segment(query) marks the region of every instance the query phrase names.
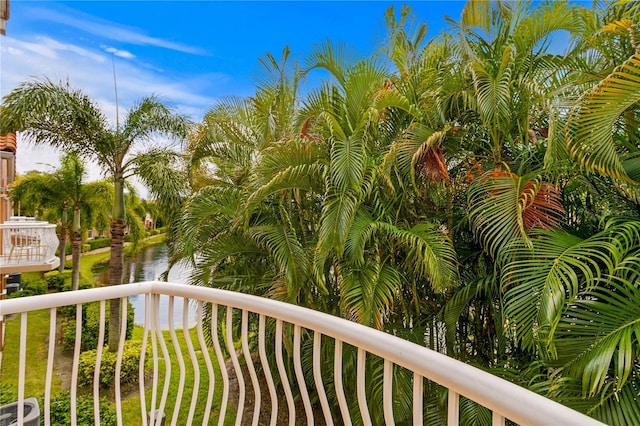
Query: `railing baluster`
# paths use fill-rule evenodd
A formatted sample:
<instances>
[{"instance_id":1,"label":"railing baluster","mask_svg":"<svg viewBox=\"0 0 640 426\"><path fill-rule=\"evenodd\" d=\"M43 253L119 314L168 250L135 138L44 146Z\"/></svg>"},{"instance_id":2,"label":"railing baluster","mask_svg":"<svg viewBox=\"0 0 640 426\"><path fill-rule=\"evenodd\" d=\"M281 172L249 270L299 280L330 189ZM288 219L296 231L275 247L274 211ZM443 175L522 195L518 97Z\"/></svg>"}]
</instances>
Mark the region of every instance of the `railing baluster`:
<instances>
[{"instance_id":1,"label":"railing baluster","mask_svg":"<svg viewBox=\"0 0 640 426\"><path fill-rule=\"evenodd\" d=\"M266 353L265 336L265 324L266 320L264 315L260 314L259 317L259 354L270 396L271 400L271 413L270 426L275 426L277 421L278 409L278 402L276 390L273 378Z\"/></svg>"},{"instance_id":2,"label":"railing baluster","mask_svg":"<svg viewBox=\"0 0 640 426\"><path fill-rule=\"evenodd\" d=\"M200 383L200 371L198 361L194 349L189 330L188 322L189 306L188 307L189 300L186 298L183 299L183 316L182 320L183 324L183 332L185 340L191 360L193 369L193 388L190 407L186 424L192 425L195 412Z\"/></svg>"},{"instance_id":3,"label":"railing baluster","mask_svg":"<svg viewBox=\"0 0 640 426\"><path fill-rule=\"evenodd\" d=\"M215 381L214 371L209 351L204 338L203 329L203 302L198 299L197 308L197 332L202 355L203 355L209 377L209 383L207 396L207 400L203 417L202 425L208 425L213 400L213 396Z\"/></svg>"},{"instance_id":4,"label":"railing baluster","mask_svg":"<svg viewBox=\"0 0 640 426\"><path fill-rule=\"evenodd\" d=\"M96 363L94 371L93 397L94 399L93 403L94 409L94 423L96 426L100 424L99 392L101 367L102 355L104 343L105 325L105 300L101 300L99 310L99 328L96 352Z\"/></svg>"},{"instance_id":5,"label":"railing baluster","mask_svg":"<svg viewBox=\"0 0 640 426\"><path fill-rule=\"evenodd\" d=\"M301 361L301 327L298 325L294 325L294 368L300 393L304 406L308 425L314 425L314 420L313 413L302 368Z\"/></svg>"},{"instance_id":6,"label":"railing baluster","mask_svg":"<svg viewBox=\"0 0 640 426\"><path fill-rule=\"evenodd\" d=\"M366 398L366 381L365 377L366 357L366 352L364 349L358 348L357 363L357 392L358 404L364 425L372 425Z\"/></svg>"},{"instance_id":7,"label":"railing baluster","mask_svg":"<svg viewBox=\"0 0 640 426\"><path fill-rule=\"evenodd\" d=\"M244 408L245 392L245 383L243 374L239 364L239 361L235 350L233 338L233 309L231 306L227 306L226 311L226 341L227 347L237 379L238 391L238 404L236 412L236 425L240 425L242 422Z\"/></svg>"},{"instance_id":8,"label":"railing baluster","mask_svg":"<svg viewBox=\"0 0 640 426\"><path fill-rule=\"evenodd\" d=\"M71 425L74 426L77 424L77 406L76 402L79 359L81 344L82 316L82 304L76 304L76 327L74 351L73 362L72 366L70 407L71 415Z\"/></svg>"},{"instance_id":9,"label":"railing baluster","mask_svg":"<svg viewBox=\"0 0 640 426\"><path fill-rule=\"evenodd\" d=\"M172 364L165 338L159 323L160 295L154 295L156 300L154 306L155 312L154 316L155 320L154 326L162 352L165 368L165 374L162 394L159 407L158 408L157 414L154 418L154 426L160 426L162 423L162 417L165 412L165 408L167 407L167 402L171 378Z\"/></svg>"},{"instance_id":10,"label":"railing baluster","mask_svg":"<svg viewBox=\"0 0 640 426\"><path fill-rule=\"evenodd\" d=\"M220 409L220 414L218 422L218 426L223 426L226 415L226 411L229 393L229 379L218 336L218 304L212 304L211 332L213 344L223 380L223 394Z\"/></svg>"},{"instance_id":11,"label":"railing baluster","mask_svg":"<svg viewBox=\"0 0 640 426\"><path fill-rule=\"evenodd\" d=\"M248 320L249 312L246 310L242 310L242 322L241 326L242 330L241 335L243 355L244 355L246 365L249 372L252 383L254 394L254 408L253 413L252 426L258 426L261 402L261 393L258 378L254 366L248 343Z\"/></svg>"},{"instance_id":12,"label":"railing baluster","mask_svg":"<svg viewBox=\"0 0 640 426\"><path fill-rule=\"evenodd\" d=\"M342 350L343 342L337 339L335 341L334 366L334 378L336 394L345 426L351 426L352 424L344 391L342 372Z\"/></svg>"},{"instance_id":13,"label":"railing baluster","mask_svg":"<svg viewBox=\"0 0 640 426\"><path fill-rule=\"evenodd\" d=\"M322 335L319 331L314 331L313 356L313 367L314 379L318 396L327 426L333 426L333 420L323 383L321 371L321 345Z\"/></svg>"},{"instance_id":14,"label":"railing baluster","mask_svg":"<svg viewBox=\"0 0 640 426\"><path fill-rule=\"evenodd\" d=\"M19 423L21 423L24 416L24 403L26 363L26 352L27 330L27 318L28 314L26 312L21 314L20 342L19 357L20 361L19 365L18 380L18 401L17 418Z\"/></svg>"},{"instance_id":15,"label":"railing baluster","mask_svg":"<svg viewBox=\"0 0 640 426\"><path fill-rule=\"evenodd\" d=\"M115 381L115 394L116 414L116 418L118 425L122 425L122 415L121 392L121 372L122 360L124 349L124 344L126 336L127 324L127 313L128 301L126 297L120 299L121 316L120 326L120 338L118 344L118 350L114 375Z\"/></svg>"},{"instance_id":16,"label":"railing baluster","mask_svg":"<svg viewBox=\"0 0 640 426\"><path fill-rule=\"evenodd\" d=\"M169 331L179 368L179 380L178 389L175 402L171 424L177 424L179 413L181 406L183 390L184 390L185 376L185 365L181 349L175 332L174 317L174 296L169 296L168 315L168 319Z\"/></svg>"},{"instance_id":17,"label":"railing baluster","mask_svg":"<svg viewBox=\"0 0 640 426\"><path fill-rule=\"evenodd\" d=\"M494 411L492 414L492 426L505 426L505 418L501 415L498 413Z\"/></svg>"},{"instance_id":18,"label":"railing baluster","mask_svg":"<svg viewBox=\"0 0 640 426\"><path fill-rule=\"evenodd\" d=\"M386 425L394 425L393 406L392 383L393 385L393 363L387 359L384 360L383 377L383 398L384 416Z\"/></svg>"},{"instance_id":19,"label":"railing baluster","mask_svg":"<svg viewBox=\"0 0 640 426\"><path fill-rule=\"evenodd\" d=\"M414 373L413 382L413 426L422 426L424 421L423 402L423 377L416 373Z\"/></svg>"},{"instance_id":20,"label":"railing baluster","mask_svg":"<svg viewBox=\"0 0 640 426\"><path fill-rule=\"evenodd\" d=\"M50 426L51 421L50 417L51 413L51 389L53 373L53 365L55 349L56 335L56 322L57 308L50 308L50 319L49 342L48 350L47 369L45 384L44 407L44 422L45 426Z\"/></svg>"},{"instance_id":21,"label":"railing baluster","mask_svg":"<svg viewBox=\"0 0 640 426\"><path fill-rule=\"evenodd\" d=\"M159 383L158 345L156 333L157 333L157 317L158 313L157 300L157 296L149 292L148 299L149 304L146 307L148 311L147 315L148 315L150 323L150 328L152 351L153 367L151 400L149 410L149 414L157 412L156 404L157 400L157 390ZM154 418L150 418L150 422L151 426L155 426L156 423ZM142 412L142 416L147 416L147 413Z\"/></svg>"},{"instance_id":22,"label":"railing baluster","mask_svg":"<svg viewBox=\"0 0 640 426\"><path fill-rule=\"evenodd\" d=\"M295 426L295 404L290 386L289 381L283 359L282 350L283 328L283 321L278 319L276 322L276 334L275 338L276 348L276 363L287 402L289 414L289 426Z\"/></svg>"},{"instance_id":23,"label":"railing baluster","mask_svg":"<svg viewBox=\"0 0 640 426\"><path fill-rule=\"evenodd\" d=\"M139 389L140 403L142 422L142 426L147 426L148 423L147 418L145 387L145 366L146 360L147 342L149 335L150 312L149 307L150 294L146 293L144 296L144 325L143 334L139 364Z\"/></svg>"},{"instance_id":24,"label":"railing baluster","mask_svg":"<svg viewBox=\"0 0 640 426\"><path fill-rule=\"evenodd\" d=\"M270 395L273 400L271 425L275 425L278 418L278 397L266 351L266 317L275 319L275 356L290 414L289 424L295 424L295 406L290 394L291 386L283 360L283 339L294 348L293 365L303 401L305 384L302 355L302 329L313 331L313 374L320 404L329 426L334 423L324 389L322 375L323 333L335 339L334 369L335 399L331 404L338 404L344 424L351 425L350 408L368 411L365 398L367 357L371 354L384 360L383 391L384 424L393 424L394 368L403 368L413 372L413 425L424 424L424 380L428 379L449 388L447 423L458 426L460 418L460 393L493 411L492 426L504 426L507 418L521 424L539 423L552 424L601 424L596 421L510 383L425 348L353 323L291 305L285 305L275 301L223 291L152 282L9 300L0 300L0 318L17 314L22 317L11 327L19 328L19 338L9 343L19 345L18 356L20 362L17 374L17 408L19 420L24 422L26 377L28 312L49 308L50 324L44 398L44 425L51 425L51 390L54 373L56 323L57 307L71 305L76 307L75 344L71 383L72 424L77 424L79 352L82 342L82 315L84 303L100 301L101 320L106 314L104 300L121 299L121 339L119 343L116 387L120 385L120 374L126 330L126 297L137 294L145 294L145 324L140 367L140 391L144 393L144 368L149 332L153 349L154 365L151 407L155 425L161 424L171 382L171 359L164 334L160 329L158 315L160 294L198 300L198 335L210 376L215 374L203 334L202 311L205 303L212 303L212 337L223 376L226 371L220 347L218 324L218 303L227 306L228 329L226 342L233 353L233 309L242 310L241 340L243 353L249 365L252 361L249 342L249 323L254 312L259 315L258 348ZM349 404L345 396L343 364L345 342L357 351L357 395L349 395ZM187 316L183 313L183 331L192 361L199 363L188 328ZM154 405L159 396L159 361L162 356L165 362L164 385L158 411ZM102 357L97 349L96 369L94 373L93 397L99 399L99 373ZM227 376L224 393L219 424L224 424L229 388ZM211 380L204 423L209 421L214 385ZM142 424L146 424L145 405L141 402ZM192 408L185 423L193 421ZM116 404L121 403L119 389L116 393ZM98 339L103 339L104 329L98 331ZM362 414L363 423L368 424L367 415ZM314 421L306 410L309 424ZM357 396L358 409L352 399ZM163 351L159 357L158 343ZM117 422L123 422L121 412ZM491 394L481 391L490 388ZM291 330L293 336L284 335ZM0 346L0 362L3 354ZM525 402L513 404L513 400Z\"/></svg>"},{"instance_id":25,"label":"railing baluster","mask_svg":"<svg viewBox=\"0 0 640 426\"><path fill-rule=\"evenodd\" d=\"M450 389L448 391L448 409L447 426L455 426L459 425L459 394Z\"/></svg>"}]
</instances>

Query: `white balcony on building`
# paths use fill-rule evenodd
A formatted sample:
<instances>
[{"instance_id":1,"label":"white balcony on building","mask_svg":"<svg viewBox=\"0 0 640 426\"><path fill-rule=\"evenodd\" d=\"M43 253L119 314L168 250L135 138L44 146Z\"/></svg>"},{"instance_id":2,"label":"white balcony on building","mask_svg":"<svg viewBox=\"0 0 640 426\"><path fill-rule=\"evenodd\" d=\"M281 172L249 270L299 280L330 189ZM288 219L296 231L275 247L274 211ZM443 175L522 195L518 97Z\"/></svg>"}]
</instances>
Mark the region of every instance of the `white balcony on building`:
<instances>
[{"instance_id":1,"label":"white balcony on building","mask_svg":"<svg viewBox=\"0 0 640 426\"><path fill-rule=\"evenodd\" d=\"M70 396L71 400L70 425L79 424L76 400L81 393L93 395L93 412L97 414L99 396L112 395L116 410L117 424L134 424L123 416L124 393L118 378L111 390L100 387L104 346L97 344L95 366L91 363L89 373L94 384L81 387L78 380L83 311L89 302L100 302L99 342L105 337L105 316L110 299L119 298L124 302L130 297L142 297L140 362L137 373L138 392L147 396L139 399L135 424L218 424L289 424L409 424L459 424L462 404L466 398L491 411L493 426L515 423L526 425L595 425L601 423L532 392L474 367L395 336L330 315L274 300L233 292L181 284L146 282L5 300L0 300L0 320L11 318L21 337L5 341L5 352L11 346L21 368L6 372L2 379L17 383L15 419L23 425L37 394L25 379L25 368L33 362L47 363L46 382L38 424L48 425L56 408L52 402L52 380L55 376L58 308L75 306L75 346L71 370ZM33 314L46 309L49 320L48 354L30 354L27 330ZM114 377L121 378L127 314L125 303L121 303L121 335ZM435 390L442 392L441 415L435 423L424 403ZM374 380L379 393L375 408L368 401ZM403 395L407 409L401 413L396 410L398 395ZM409 385L399 389L396 379L400 373ZM168 330L160 327L160 316L168 319ZM384 414L383 418L370 416L371 409ZM174 315L174 304L182 307L181 314ZM9 360L0 351L0 361ZM191 381L184 381L188 369ZM214 375L214 364L220 367Z\"/></svg>"},{"instance_id":2,"label":"white balcony on building","mask_svg":"<svg viewBox=\"0 0 640 426\"><path fill-rule=\"evenodd\" d=\"M13 216L7 221L0 224L0 273L4 274L22 272L52 270L59 266L59 260L56 256L56 250L59 244L59 240L56 233L56 225L34 219L30 217Z\"/></svg>"}]
</instances>

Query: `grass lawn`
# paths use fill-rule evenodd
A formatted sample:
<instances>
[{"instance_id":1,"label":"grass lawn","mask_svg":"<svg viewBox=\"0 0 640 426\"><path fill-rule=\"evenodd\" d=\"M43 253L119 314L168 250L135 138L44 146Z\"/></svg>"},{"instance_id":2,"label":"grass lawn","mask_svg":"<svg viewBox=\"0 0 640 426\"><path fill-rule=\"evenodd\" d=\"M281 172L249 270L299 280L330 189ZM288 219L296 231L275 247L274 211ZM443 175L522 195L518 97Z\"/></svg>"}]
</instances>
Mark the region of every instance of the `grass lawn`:
<instances>
[{"instance_id":1,"label":"grass lawn","mask_svg":"<svg viewBox=\"0 0 640 426\"><path fill-rule=\"evenodd\" d=\"M49 315L48 311L38 311L29 314L27 333L27 363L25 387L25 396L43 397L44 393L48 347ZM6 343L0 370L0 401L3 400L3 390L8 398L14 399L17 392L19 357L19 348L18 344L20 331L20 316L6 320ZM194 370L188 355L188 349L182 330L176 330L178 343L185 359L185 381L180 411L177 424L186 424L194 383ZM194 424L202 424L203 415L208 391L209 379L204 358L200 352L196 329L192 328L190 334L197 356L200 369L200 382L194 420ZM171 361L171 377L167 403L165 408L166 424L171 424L179 383L179 366L171 338L167 330L164 334ZM127 425L141 424L140 397L135 391L122 401L123 423ZM108 262L110 253L106 252L83 255L80 262L80 277L95 279L92 268L95 264ZM209 423L217 423L222 395L222 380L214 353L210 350L215 376L214 399ZM156 405L158 405L164 383L165 363L160 359L158 393ZM160 243L165 239L163 234L144 240L144 246ZM234 424L236 414L228 406L224 425ZM53 395L62 390L61 382L54 373L52 388ZM151 379L147 382L146 403L148 412L151 400ZM143 333L142 327L135 327L132 340L141 340ZM22 274L24 279L34 279L43 277L40 272ZM101 392L103 396L113 393L107 389ZM149 338L148 343L150 360L151 352Z\"/></svg>"},{"instance_id":2,"label":"grass lawn","mask_svg":"<svg viewBox=\"0 0 640 426\"><path fill-rule=\"evenodd\" d=\"M30 313L28 317L27 348L27 363L25 385L25 397L35 396L39 398L44 395L46 372L46 363L48 347L49 313L45 310ZM14 400L17 390L19 359L19 346L10 342L19 342L20 324L20 317L16 316L6 322L6 345L3 354L0 375L1 391L7 392L6 398ZM187 420L194 380L193 367L189 358L186 342L182 330L176 330L177 339L185 360L185 382L180 411L177 424L187 424ZM197 356L200 368L200 383L194 420L194 424L202 424L203 414L206 402L209 380L204 359L200 352L196 329L192 328L190 334ZM168 330L164 333L172 364L172 371L167 404L165 409L167 425L172 418L179 384L179 366ZM140 396L136 393L129 396L122 401L123 415L123 423L127 425L141 424L140 403ZM214 354L211 350L216 385L210 423L216 422L220 409L222 381ZM159 369L158 404L164 382L164 363L160 360ZM53 395L62 390L60 381L54 373L52 388ZM232 408L228 406L225 424L234 424L235 417ZM141 340L143 331L140 327L135 327L132 340ZM152 389L148 387L146 398L147 410L149 410ZM111 391L103 390L102 395L108 395ZM0 394L0 402L4 399ZM150 338L147 343L150 347Z\"/></svg>"},{"instance_id":3,"label":"grass lawn","mask_svg":"<svg viewBox=\"0 0 640 426\"><path fill-rule=\"evenodd\" d=\"M92 272L92 267L96 264L108 262L110 257L110 252L108 251L106 252L91 254L84 255L80 257L80 276L85 279L91 282L95 282L95 275L93 271Z\"/></svg>"},{"instance_id":4,"label":"grass lawn","mask_svg":"<svg viewBox=\"0 0 640 426\"><path fill-rule=\"evenodd\" d=\"M25 379L25 397L44 396L48 349L49 315L48 309L29 313L27 321L27 341ZM20 334L20 314L6 321L5 347L2 356L2 363L0 371L0 384L12 386L13 390L17 393L19 366L19 345L13 342L19 342ZM56 393L61 390L61 382L54 373L52 383L52 393Z\"/></svg>"},{"instance_id":5,"label":"grass lawn","mask_svg":"<svg viewBox=\"0 0 640 426\"><path fill-rule=\"evenodd\" d=\"M194 381L193 367L188 356L188 349L182 330L176 330L177 340L185 362L185 381L180 409L177 424L186 424L192 396ZM209 379L204 358L200 352L196 328L191 328L190 333L192 343L196 352L200 371L200 381L193 424L202 424L204 408L205 408L209 383ZM165 409L165 424L171 424L179 383L179 367L172 340L168 331L163 332L172 363L171 368L171 377L167 402ZM209 423L217 424L222 396L222 380L216 358L212 350L210 350L214 371L215 379L214 398ZM123 400L123 424L135 424L140 421L140 398L138 394ZM158 406L164 384L165 368L164 362L159 361L159 382L156 406ZM229 406L226 411L225 425L233 425L235 421L235 414ZM132 339L142 339L142 329L137 326ZM146 394L146 406L148 411L150 406L151 398L151 391L149 387ZM157 349L161 353L159 344Z\"/></svg>"}]
</instances>

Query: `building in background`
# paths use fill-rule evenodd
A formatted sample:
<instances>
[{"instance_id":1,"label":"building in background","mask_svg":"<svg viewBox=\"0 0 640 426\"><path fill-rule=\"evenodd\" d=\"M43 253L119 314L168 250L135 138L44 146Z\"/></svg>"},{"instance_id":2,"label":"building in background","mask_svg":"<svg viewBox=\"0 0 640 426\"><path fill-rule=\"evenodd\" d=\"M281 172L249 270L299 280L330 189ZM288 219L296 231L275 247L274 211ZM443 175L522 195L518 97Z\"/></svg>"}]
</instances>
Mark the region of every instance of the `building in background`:
<instances>
[{"instance_id":1,"label":"building in background","mask_svg":"<svg viewBox=\"0 0 640 426\"><path fill-rule=\"evenodd\" d=\"M10 12L9 4L9 0L0 0L0 34L5 35L6 33L6 22L8 21Z\"/></svg>"},{"instance_id":2,"label":"building in background","mask_svg":"<svg viewBox=\"0 0 640 426\"><path fill-rule=\"evenodd\" d=\"M10 185L14 182L16 170L17 140L15 133L2 134L2 129L0 129L0 299L6 295L6 279L13 274L31 271L47 271L56 268L59 264L59 260L55 254L58 244L55 225L35 220L34 218L13 216L13 206L8 195ZM0 0L0 33L4 35L6 31L6 23L9 17L9 0ZM0 345L3 343L0 335Z\"/></svg>"}]
</instances>

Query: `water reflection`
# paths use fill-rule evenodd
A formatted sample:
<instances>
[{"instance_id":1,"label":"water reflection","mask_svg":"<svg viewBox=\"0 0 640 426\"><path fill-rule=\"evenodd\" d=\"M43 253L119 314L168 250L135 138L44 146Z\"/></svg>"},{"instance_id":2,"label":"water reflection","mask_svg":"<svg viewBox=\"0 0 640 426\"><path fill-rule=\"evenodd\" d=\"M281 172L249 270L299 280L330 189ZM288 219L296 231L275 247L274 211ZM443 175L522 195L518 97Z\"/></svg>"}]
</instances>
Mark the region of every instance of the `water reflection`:
<instances>
[{"instance_id":1,"label":"water reflection","mask_svg":"<svg viewBox=\"0 0 640 426\"><path fill-rule=\"evenodd\" d=\"M158 280L168 267L168 251L166 245L162 244L153 246L146 247L134 258L125 261L124 269L125 273L125 282L137 282ZM135 309L134 322L140 325L144 325L145 301L145 295L129 296L129 300ZM159 324L162 329L168 329L169 296L160 296ZM176 265L170 271L168 277L168 282L185 283L188 275L188 270L180 265ZM173 310L174 322L178 328L182 328L182 321L184 301L183 298L175 297ZM195 325L195 306L189 307L188 322L188 326L191 327ZM108 277L105 272L101 278L103 282L108 282Z\"/></svg>"}]
</instances>

